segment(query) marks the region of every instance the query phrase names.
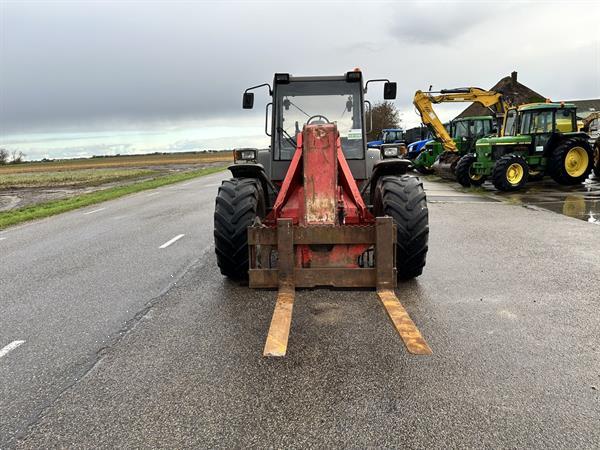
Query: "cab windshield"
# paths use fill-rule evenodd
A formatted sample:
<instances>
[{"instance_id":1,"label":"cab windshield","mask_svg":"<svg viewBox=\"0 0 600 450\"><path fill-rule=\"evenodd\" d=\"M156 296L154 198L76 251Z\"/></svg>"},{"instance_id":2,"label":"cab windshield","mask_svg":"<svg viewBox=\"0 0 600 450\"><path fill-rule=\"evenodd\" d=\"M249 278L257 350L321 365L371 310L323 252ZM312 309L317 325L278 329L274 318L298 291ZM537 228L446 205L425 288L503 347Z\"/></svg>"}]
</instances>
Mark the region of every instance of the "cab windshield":
<instances>
[{"instance_id":1,"label":"cab windshield","mask_svg":"<svg viewBox=\"0 0 600 450\"><path fill-rule=\"evenodd\" d=\"M397 141L403 140L403 132L401 131L384 131L383 134L383 139L384 143L393 143Z\"/></svg>"},{"instance_id":2,"label":"cab windshield","mask_svg":"<svg viewBox=\"0 0 600 450\"><path fill-rule=\"evenodd\" d=\"M516 130L517 120L516 122L517 115L516 110L513 109L508 111L506 117L504 132L505 137L506 136L515 136L516 134Z\"/></svg>"},{"instance_id":3,"label":"cab windshield","mask_svg":"<svg viewBox=\"0 0 600 450\"><path fill-rule=\"evenodd\" d=\"M455 139L469 136L469 130L468 121L456 121L458 122L453 122L452 126L453 130L453 135L451 136Z\"/></svg>"},{"instance_id":4,"label":"cab windshield","mask_svg":"<svg viewBox=\"0 0 600 450\"><path fill-rule=\"evenodd\" d=\"M361 83L338 80L316 80L314 81L293 81L288 84L277 85L274 111L276 111L274 134L275 138L274 159L279 160L290 160L294 153L297 133L301 132L304 125L310 120L311 124L335 123L340 134L342 149L347 159L364 159L364 144L361 101Z\"/></svg>"}]
</instances>

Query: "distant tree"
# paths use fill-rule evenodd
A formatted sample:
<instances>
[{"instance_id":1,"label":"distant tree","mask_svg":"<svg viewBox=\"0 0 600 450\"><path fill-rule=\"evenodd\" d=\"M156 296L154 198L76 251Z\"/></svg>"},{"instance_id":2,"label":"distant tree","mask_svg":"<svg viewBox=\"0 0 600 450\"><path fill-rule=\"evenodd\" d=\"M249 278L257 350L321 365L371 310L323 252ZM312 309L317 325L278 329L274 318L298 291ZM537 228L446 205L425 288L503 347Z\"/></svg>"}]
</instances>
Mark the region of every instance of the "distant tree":
<instances>
[{"instance_id":1,"label":"distant tree","mask_svg":"<svg viewBox=\"0 0 600 450\"><path fill-rule=\"evenodd\" d=\"M0 165L4 165L8 163L9 157L9 153L6 149L0 148Z\"/></svg>"},{"instance_id":2,"label":"distant tree","mask_svg":"<svg viewBox=\"0 0 600 450\"><path fill-rule=\"evenodd\" d=\"M25 155L20 151L14 150L12 151L12 155L10 163L13 164L18 164L22 163Z\"/></svg>"},{"instance_id":3,"label":"distant tree","mask_svg":"<svg viewBox=\"0 0 600 450\"><path fill-rule=\"evenodd\" d=\"M372 120L373 126L372 130L368 135L368 139L369 141L377 139L383 129L388 128L398 128L400 123L399 112L394 103L385 100L384 102L375 104L372 109Z\"/></svg>"}]
</instances>

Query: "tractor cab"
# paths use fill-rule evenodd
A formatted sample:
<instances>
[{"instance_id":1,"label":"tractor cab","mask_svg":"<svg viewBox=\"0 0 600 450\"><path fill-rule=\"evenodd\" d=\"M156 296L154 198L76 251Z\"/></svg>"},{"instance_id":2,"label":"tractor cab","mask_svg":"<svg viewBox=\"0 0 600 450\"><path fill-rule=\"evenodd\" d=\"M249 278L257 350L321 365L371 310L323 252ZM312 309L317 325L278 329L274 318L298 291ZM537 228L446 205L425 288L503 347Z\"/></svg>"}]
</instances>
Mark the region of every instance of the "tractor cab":
<instances>
[{"instance_id":1,"label":"tractor cab","mask_svg":"<svg viewBox=\"0 0 600 450\"><path fill-rule=\"evenodd\" d=\"M383 129L375 141L369 141L367 145L370 148L378 148L383 145L388 144L400 144L405 142L404 129Z\"/></svg>"},{"instance_id":2,"label":"tractor cab","mask_svg":"<svg viewBox=\"0 0 600 450\"><path fill-rule=\"evenodd\" d=\"M269 179L275 182L283 181L298 146L298 137L306 126L332 124L336 127L340 140L342 150L355 179L360 180L367 180L374 160L383 159L383 151L378 151L367 158L367 144L366 137L371 127L370 112L367 116L365 105L371 104L363 98L370 82L384 81L384 99L393 99L396 95L396 84L385 80L369 80L363 84L362 72L355 70L342 76L296 77L286 73L275 73L272 87L267 83L249 88L244 92L243 104L244 110L253 108L254 95L252 90L266 86L272 99L266 106L265 115L265 132L271 139L270 150L263 150L258 152L256 161L262 165ZM371 166L367 167L367 159Z\"/></svg>"},{"instance_id":3,"label":"tractor cab","mask_svg":"<svg viewBox=\"0 0 600 450\"><path fill-rule=\"evenodd\" d=\"M477 139L494 133L494 118L491 116L478 116L474 117L466 117L453 120L450 124L450 134L453 139L461 148L461 152L470 152L474 150Z\"/></svg>"},{"instance_id":4,"label":"tractor cab","mask_svg":"<svg viewBox=\"0 0 600 450\"><path fill-rule=\"evenodd\" d=\"M530 135L532 138L531 147L531 151L536 153L543 152L546 146L553 137L557 138L556 134L561 134L577 132L576 106L572 105L557 104L547 103L549 104L529 105L525 106L519 109L519 135Z\"/></svg>"}]
</instances>

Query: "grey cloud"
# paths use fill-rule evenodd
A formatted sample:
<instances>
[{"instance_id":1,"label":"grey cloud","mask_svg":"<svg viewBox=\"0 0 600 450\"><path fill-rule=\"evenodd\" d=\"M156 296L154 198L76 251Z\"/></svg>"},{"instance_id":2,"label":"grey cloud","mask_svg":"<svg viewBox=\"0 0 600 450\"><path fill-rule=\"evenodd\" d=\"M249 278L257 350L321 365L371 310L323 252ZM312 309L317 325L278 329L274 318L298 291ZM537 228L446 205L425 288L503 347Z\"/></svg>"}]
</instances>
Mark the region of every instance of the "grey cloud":
<instances>
[{"instance_id":1,"label":"grey cloud","mask_svg":"<svg viewBox=\"0 0 600 450\"><path fill-rule=\"evenodd\" d=\"M443 1L432 2L406 3L389 20L390 33L401 42L410 44L448 46L474 28L489 25L487 32L491 35L498 32L502 33L500 26L502 18L510 18L507 14L512 6L499 2L493 3L488 1L470 2L462 0L457 2ZM522 11L530 7L522 2L518 7Z\"/></svg>"},{"instance_id":2,"label":"grey cloud","mask_svg":"<svg viewBox=\"0 0 600 450\"><path fill-rule=\"evenodd\" d=\"M51 130L108 128L108 124L136 123L187 120L207 121L218 118L234 129L243 118L253 118L260 129L264 112L259 107L251 112L241 111L241 92L248 86L271 80L273 72L286 71L299 75L341 73L359 65L369 77L391 77L399 82L399 105L406 105L407 115L413 113L409 103L416 89L474 84L488 87L515 68L536 88L541 84L550 96L583 97L597 95L600 64L591 65L571 83L572 69L557 65L555 61L593 60L593 51L584 46L574 50L559 39L553 45L551 58L543 54L524 57L521 43L543 31L555 31L555 23L545 17L520 29L519 36L506 32L506 26L520 18L513 11L528 15L533 7L527 4L480 3L272 2L111 2L83 1L75 2L4 2L0 11L0 135L30 130ZM581 35L585 15L547 3L543 11L557 10L552 19L567 17ZM267 101L266 94L257 92L257 105Z\"/></svg>"}]
</instances>

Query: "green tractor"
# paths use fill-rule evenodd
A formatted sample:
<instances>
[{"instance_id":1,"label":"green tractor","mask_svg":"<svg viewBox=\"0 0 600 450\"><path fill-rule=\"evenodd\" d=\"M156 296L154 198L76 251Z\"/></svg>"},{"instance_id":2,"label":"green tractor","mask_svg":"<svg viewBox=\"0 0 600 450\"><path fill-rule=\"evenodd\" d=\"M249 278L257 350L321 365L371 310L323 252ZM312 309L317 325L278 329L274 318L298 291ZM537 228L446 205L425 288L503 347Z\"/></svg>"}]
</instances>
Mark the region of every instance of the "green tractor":
<instances>
[{"instance_id":1,"label":"green tractor","mask_svg":"<svg viewBox=\"0 0 600 450\"><path fill-rule=\"evenodd\" d=\"M572 185L580 183L586 179L592 169L593 153L586 134L577 130L576 105L561 103L532 103L509 109L504 118L503 136L484 138L477 140L475 153L468 153L461 158L456 167L456 178L462 186L480 186L489 176L496 188L502 191L515 191L521 189L529 180L538 179L548 174L558 183L564 185Z\"/></svg>"},{"instance_id":2,"label":"green tractor","mask_svg":"<svg viewBox=\"0 0 600 450\"><path fill-rule=\"evenodd\" d=\"M474 151L476 141L480 138L495 133L495 119L491 116L477 116L456 119L446 125L447 130L457 147L457 151L450 155L450 158L454 154L460 156ZM413 163L414 168L422 174L431 174L435 172L441 176L454 177L453 173L457 162L459 158L451 158L453 161L441 161L440 157L445 151L443 143L438 140L433 140L428 142Z\"/></svg>"}]
</instances>

